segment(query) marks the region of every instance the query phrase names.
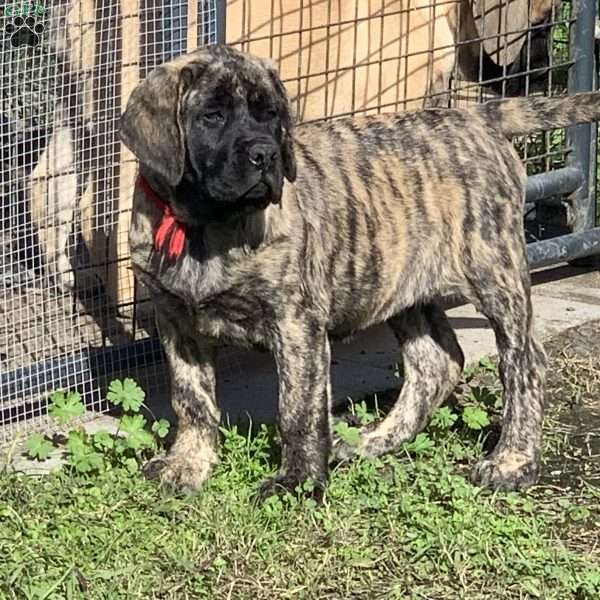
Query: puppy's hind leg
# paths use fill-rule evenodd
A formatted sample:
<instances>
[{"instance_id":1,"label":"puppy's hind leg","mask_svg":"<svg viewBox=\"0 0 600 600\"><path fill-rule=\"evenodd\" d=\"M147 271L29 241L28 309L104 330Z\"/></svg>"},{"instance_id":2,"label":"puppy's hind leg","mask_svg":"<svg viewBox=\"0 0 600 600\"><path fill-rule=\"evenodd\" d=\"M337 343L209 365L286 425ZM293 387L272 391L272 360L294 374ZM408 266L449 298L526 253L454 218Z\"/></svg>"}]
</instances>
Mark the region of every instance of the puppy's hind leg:
<instances>
[{"instance_id":1,"label":"puppy's hind leg","mask_svg":"<svg viewBox=\"0 0 600 600\"><path fill-rule=\"evenodd\" d=\"M486 282L485 289L474 290L481 304L482 311L490 321L494 330L499 354L499 369L504 391L503 423L501 436L492 453L477 464L473 473L473 480L477 483L499 489L523 489L534 483L538 477L542 442L542 430L546 357L543 348L535 339L532 333L532 309L529 291L529 276L524 259L522 267L485 273L481 279Z\"/></svg>"},{"instance_id":2,"label":"puppy's hind leg","mask_svg":"<svg viewBox=\"0 0 600 600\"><path fill-rule=\"evenodd\" d=\"M373 431L363 431L357 446L353 448L336 438L334 445L334 454L336 458L345 460L356 454L365 457L378 456L396 449L402 443L411 440L428 422L432 413L450 394L458 383L463 369L464 357L453 330L443 310L435 304L409 308L388 321L400 343L405 379L397 401L390 412Z\"/></svg>"},{"instance_id":3,"label":"puppy's hind leg","mask_svg":"<svg viewBox=\"0 0 600 600\"><path fill-rule=\"evenodd\" d=\"M216 401L215 368L216 350L208 341L204 344L193 338L184 335L175 322L163 316L159 316L157 322L169 366L171 383L171 402L178 419L176 439L166 456L154 458L143 467L143 474L150 479L158 479L163 486L177 492L190 493L197 491L207 477L212 466L217 460L218 427L220 414Z\"/></svg>"}]
</instances>

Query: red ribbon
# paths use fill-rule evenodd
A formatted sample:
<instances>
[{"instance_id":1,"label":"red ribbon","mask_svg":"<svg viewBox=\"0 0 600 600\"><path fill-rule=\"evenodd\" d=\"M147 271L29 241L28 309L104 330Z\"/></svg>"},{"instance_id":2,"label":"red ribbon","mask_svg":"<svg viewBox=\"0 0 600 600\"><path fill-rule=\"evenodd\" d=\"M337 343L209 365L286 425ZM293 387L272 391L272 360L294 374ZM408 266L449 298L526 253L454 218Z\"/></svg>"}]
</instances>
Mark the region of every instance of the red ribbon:
<instances>
[{"instance_id":1,"label":"red ribbon","mask_svg":"<svg viewBox=\"0 0 600 600\"><path fill-rule=\"evenodd\" d=\"M180 257L184 248L186 237L186 230L185 225L177 221L169 204L163 201L154 191L143 176L139 175L137 179L137 183L141 188L146 196L150 198L162 213L162 218L154 232L154 247L156 251L162 251L168 239L167 256L171 259L176 259Z\"/></svg>"}]
</instances>

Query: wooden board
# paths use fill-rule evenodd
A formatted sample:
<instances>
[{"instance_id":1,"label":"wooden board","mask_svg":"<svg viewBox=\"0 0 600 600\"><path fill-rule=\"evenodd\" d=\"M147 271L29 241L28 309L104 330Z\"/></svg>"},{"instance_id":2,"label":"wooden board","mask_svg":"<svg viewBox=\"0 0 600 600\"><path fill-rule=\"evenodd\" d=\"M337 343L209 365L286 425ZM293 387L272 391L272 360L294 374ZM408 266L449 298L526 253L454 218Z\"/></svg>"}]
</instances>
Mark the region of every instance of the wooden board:
<instances>
[{"instance_id":1,"label":"wooden board","mask_svg":"<svg viewBox=\"0 0 600 600\"><path fill-rule=\"evenodd\" d=\"M134 280L129 259L128 236L137 164L135 157L124 144L120 143L118 218L110 234L109 244L110 260L107 285L108 292L115 303L120 306L132 302L134 297ZM121 79L120 84L120 113L124 111L129 97L139 80L140 44L139 2L123 2L121 23L122 41Z\"/></svg>"},{"instance_id":2,"label":"wooden board","mask_svg":"<svg viewBox=\"0 0 600 600\"><path fill-rule=\"evenodd\" d=\"M198 0L194 0L192 1L188 1L187 6L187 52L191 51L197 48L198 44L198 30L199 26L198 17Z\"/></svg>"}]
</instances>

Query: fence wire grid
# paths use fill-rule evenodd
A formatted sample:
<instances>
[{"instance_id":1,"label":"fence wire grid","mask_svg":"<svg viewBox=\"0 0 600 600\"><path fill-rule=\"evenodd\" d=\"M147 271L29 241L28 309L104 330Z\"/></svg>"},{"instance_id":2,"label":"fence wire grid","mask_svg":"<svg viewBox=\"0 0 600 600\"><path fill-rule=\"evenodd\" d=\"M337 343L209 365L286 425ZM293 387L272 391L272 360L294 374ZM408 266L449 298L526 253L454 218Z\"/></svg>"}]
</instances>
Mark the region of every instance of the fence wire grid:
<instances>
[{"instance_id":1,"label":"fence wire grid","mask_svg":"<svg viewBox=\"0 0 600 600\"><path fill-rule=\"evenodd\" d=\"M104 411L106 386L113 377L134 376L150 395L165 393L166 375L149 305L133 279L128 261L127 234L136 163L117 137L118 118L134 85L158 64L199 46L224 40L245 51L271 57L279 66L299 121L327 119L343 115L409 110L427 106L461 106L499 96L564 93L571 65L570 32L575 22L571 2L552 0L370 0L198 0L79 0L33 1L16 0L2 4L2 61L0 69L2 155L0 233L0 444L25 426L44 426L49 392L67 388L81 391L90 411ZM531 175L563 167L569 149L563 129L515 140ZM526 206L525 226L531 241L565 232L565 202L556 198Z\"/></svg>"}]
</instances>

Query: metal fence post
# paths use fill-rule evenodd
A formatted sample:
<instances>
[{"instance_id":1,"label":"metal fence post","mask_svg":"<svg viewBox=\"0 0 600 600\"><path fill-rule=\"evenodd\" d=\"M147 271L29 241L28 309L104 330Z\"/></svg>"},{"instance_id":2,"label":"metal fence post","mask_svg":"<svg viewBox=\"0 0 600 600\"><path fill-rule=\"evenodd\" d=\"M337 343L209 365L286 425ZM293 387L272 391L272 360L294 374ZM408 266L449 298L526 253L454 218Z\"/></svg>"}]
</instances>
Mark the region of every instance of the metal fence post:
<instances>
[{"instance_id":1,"label":"metal fence post","mask_svg":"<svg viewBox=\"0 0 600 600\"><path fill-rule=\"evenodd\" d=\"M567 140L573 150L568 163L582 172L584 179L582 186L571 196L572 203L568 215L569 225L573 232L580 232L594 227L596 218L595 169L596 135L596 124L581 124L568 129ZM570 32L570 43L571 59L575 62L569 71L568 88L569 94L593 90L595 75L595 40L596 0L573 0L573 6L575 19Z\"/></svg>"},{"instance_id":2,"label":"metal fence post","mask_svg":"<svg viewBox=\"0 0 600 600\"><path fill-rule=\"evenodd\" d=\"M226 43L226 24L227 0L216 0L216 10L217 22L216 26L217 36L217 43Z\"/></svg>"}]
</instances>

